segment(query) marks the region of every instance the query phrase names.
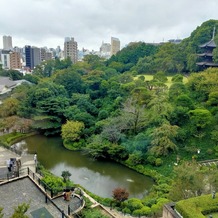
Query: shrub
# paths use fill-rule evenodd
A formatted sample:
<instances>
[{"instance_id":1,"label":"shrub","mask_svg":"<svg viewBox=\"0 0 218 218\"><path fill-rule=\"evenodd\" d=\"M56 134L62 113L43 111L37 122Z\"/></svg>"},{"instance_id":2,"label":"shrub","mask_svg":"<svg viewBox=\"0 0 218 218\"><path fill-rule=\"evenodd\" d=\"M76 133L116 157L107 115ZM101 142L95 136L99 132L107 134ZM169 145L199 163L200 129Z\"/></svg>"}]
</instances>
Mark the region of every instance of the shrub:
<instances>
[{"instance_id":1,"label":"shrub","mask_svg":"<svg viewBox=\"0 0 218 218\"><path fill-rule=\"evenodd\" d=\"M130 214L131 212L132 211L128 208L126 207L121 211L125 214Z\"/></svg>"},{"instance_id":2,"label":"shrub","mask_svg":"<svg viewBox=\"0 0 218 218\"><path fill-rule=\"evenodd\" d=\"M147 160L150 164L154 165L152 164L156 164L155 163L156 158L153 156L148 156Z\"/></svg>"},{"instance_id":3,"label":"shrub","mask_svg":"<svg viewBox=\"0 0 218 218\"><path fill-rule=\"evenodd\" d=\"M147 216L151 214L151 208L150 208L146 206L145 206L140 209L138 209L134 211L133 212L132 214L136 216Z\"/></svg>"},{"instance_id":4,"label":"shrub","mask_svg":"<svg viewBox=\"0 0 218 218\"><path fill-rule=\"evenodd\" d=\"M126 203L125 206L131 210L131 212L136 211L134 210L140 209L144 206L141 201L140 199L132 198L133 199L129 199Z\"/></svg>"},{"instance_id":5,"label":"shrub","mask_svg":"<svg viewBox=\"0 0 218 218\"><path fill-rule=\"evenodd\" d=\"M161 158L157 158L155 161L155 166L160 166L164 163L163 162Z\"/></svg>"}]
</instances>

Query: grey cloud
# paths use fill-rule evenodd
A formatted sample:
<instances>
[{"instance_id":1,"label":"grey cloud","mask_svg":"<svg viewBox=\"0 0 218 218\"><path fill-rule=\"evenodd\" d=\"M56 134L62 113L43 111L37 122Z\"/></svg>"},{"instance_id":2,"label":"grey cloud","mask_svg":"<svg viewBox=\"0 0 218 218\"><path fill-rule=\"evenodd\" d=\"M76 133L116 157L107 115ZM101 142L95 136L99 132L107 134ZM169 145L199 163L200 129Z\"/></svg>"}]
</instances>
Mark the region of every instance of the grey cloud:
<instances>
[{"instance_id":1,"label":"grey cloud","mask_svg":"<svg viewBox=\"0 0 218 218\"><path fill-rule=\"evenodd\" d=\"M46 46L42 43L49 43L48 47L59 45L63 46L64 36L72 36L79 44L80 48L85 47L92 49L98 49L102 41L110 41L110 37L113 36L120 38L122 45L124 45L131 41L142 41L155 42L177 37L182 38L188 37L193 30L203 22L209 19L217 19L217 12L218 4L217 0L161 0L134 0L63 0L2 0L0 10L0 35L12 35L14 41L31 43L37 45ZM20 44L17 46L24 46Z\"/></svg>"}]
</instances>

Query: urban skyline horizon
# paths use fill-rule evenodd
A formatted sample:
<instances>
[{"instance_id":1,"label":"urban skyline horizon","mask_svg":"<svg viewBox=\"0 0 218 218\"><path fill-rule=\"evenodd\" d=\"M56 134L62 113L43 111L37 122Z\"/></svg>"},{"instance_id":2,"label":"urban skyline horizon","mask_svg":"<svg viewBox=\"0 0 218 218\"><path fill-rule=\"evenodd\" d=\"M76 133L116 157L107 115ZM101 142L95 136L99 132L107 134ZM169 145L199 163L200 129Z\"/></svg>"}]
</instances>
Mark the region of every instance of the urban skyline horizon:
<instances>
[{"instance_id":1,"label":"urban skyline horizon","mask_svg":"<svg viewBox=\"0 0 218 218\"><path fill-rule=\"evenodd\" d=\"M118 38L120 41L121 45L121 49L127 46L129 43L134 42L138 42L153 43L157 43L168 42L169 40L176 39L182 39L180 38L170 38L165 41L164 37L161 41L143 41L145 40L132 41L134 40L124 43L123 44L119 37L111 36L110 35L110 39L106 41L104 40L103 39L100 43L99 41L99 46L97 46L97 42L94 47L96 48L89 48L84 46L80 46L80 44L76 38L72 36L66 36L61 39L63 40L59 40L60 42L61 43L53 43L53 45L51 46L43 44L38 43L32 44L31 41L26 40L22 41L17 40L13 35L7 34L3 34L5 35L1 35L0 45L0 49L3 49L3 36L11 36L12 38L12 44L13 48L16 47L23 48L26 46L31 46L41 48L47 47L49 49L51 48L56 49L59 45L62 51L64 48L64 41L66 37L74 38L74 40L78 43L78 47L80 51L83 49L85 49L91 51L99 51L102 44L103 43L111 43L111 37ZM54 45L56 44L56 46ZM28 43L25 43L26 42Z\"/></svg>"}]
</instances>

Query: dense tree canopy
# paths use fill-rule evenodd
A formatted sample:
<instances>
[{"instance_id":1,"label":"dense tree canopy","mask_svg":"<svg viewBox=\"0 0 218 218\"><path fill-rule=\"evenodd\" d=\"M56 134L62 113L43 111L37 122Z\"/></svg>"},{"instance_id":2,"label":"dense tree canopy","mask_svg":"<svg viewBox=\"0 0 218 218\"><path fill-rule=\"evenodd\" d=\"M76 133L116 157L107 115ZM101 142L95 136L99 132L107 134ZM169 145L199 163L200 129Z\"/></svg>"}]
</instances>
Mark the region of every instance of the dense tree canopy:
<instances>
[{"instance_id":1,"label":"dense tree canopy","mask_svg":"<svg viewBox=\"0 0 218 218\"><path fill-rule=\"evenodd\" d=\"M69 60L53 60L43 63L35 69L29 80L35 81L33 85L24 84L14 89L11 97L4 100L0 108L0 131L26 131L32 129L46 135L62 135L64 146L70 149L82 150L96 159L112 159L123 163L143 173L149 172L153 177L155 172L149 171L151 167L163 174L172 174L172 165L181 164L175 171L178 178L174 180L175 187L171 193L176 200L202 192L202 187L196 183L205 176L193 166L182 165L179 160L201 160L217 158L218 154L218 108L218 68L209 68L201 72L196 72L196 53L200 51L198 46L211 38L211 32L213 25L217 26L218 21L211 20L204 23L193 32L190 37L184 40L179 44L168 43L153 45L140 42L130 44L108 60L104 60L95 55L89 55L85 57L83 62L79 62L72 65ZM148 215L155 214L166 202L171 184L166 182L160 186L159 182L164 182L160 175L156 180L157 186L153 186L152 199L147 199L143 202L139 200L127 200L122 209L136 215ZM212 183L216 184L215 179L208 176ZM184 186L187 186L191 193L186 192ZM186 172L185 167L189 168L191 172ZM14 77L20 76L14 73ZM2 69L1 74L5 73Z\"/></svg>"}]
</instances>

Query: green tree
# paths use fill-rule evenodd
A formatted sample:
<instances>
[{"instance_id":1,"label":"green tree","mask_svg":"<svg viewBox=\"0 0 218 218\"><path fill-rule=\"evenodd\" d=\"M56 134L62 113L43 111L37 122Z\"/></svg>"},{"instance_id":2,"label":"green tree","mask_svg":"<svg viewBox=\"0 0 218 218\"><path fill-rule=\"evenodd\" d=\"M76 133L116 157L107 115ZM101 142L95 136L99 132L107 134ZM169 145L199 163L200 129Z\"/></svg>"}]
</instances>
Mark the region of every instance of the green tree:
<instances>
[{"instance_id":1,"label":"green tree","mask_svg":"<svg viewBox=\"0 0 218 218\"><path fill-rule=\"evenodd\" d=\"M64 140L68 142L73 142L79 140L85 127L83 122L75 121L67 121L67 123L63 125L62 124L61 133L63 140Z\"/></svg>"},{"instance_id":2,"label":"green tree","mask_svg":"<svg viewBox=\"0 0 218 218\"><path fill-rule=\"evenodd\" d=\"M183 83L179 82L175 82L170 86L169 91L169 95L170 101L175 101L178 96L182 94L187 94L188 92L186 87Z\"/></svg>"},{"instance_id":3,"label":"green tree","mask_svg":"<svg viewBox=\"0 0 218 218\"><path fill-rule=\"evenodd\" d=\"M87 54L89 55L85 55L83 59L83 61L88 63L90 65L90 69L92 70L94 69L103 67L104 65L103 59L97 55L91 54Z\"/></svg>"},{"instance_id":4,"label":"green tree","mask_svg":"<svg viewBox=\"0 0 218 218\"><path fill-rule=\"evenodd\" d=\"M207 105L214 106L218 106L218 91L214 91L216 92L212 92L209 94L209 98L207 102Z\"/></svg>"},{"instance_id":5,"label":"green tree","mask_svg":"<svg viewBox=\"0 0 218 218\"><path fill-rule=\"evenodd\" d=\"M72 105L74 106L70 106L66 108L64 112L64 117L65 115L66 119L71 120L76 120L80 122L83 122L86 128L90 128L90 127L94 128L95 122L95 117L90 114L86 111L85 110L81 110L77 105Z\"/></svg>"},{"instance_id":6,"label":"green tree","mask_svg":"<svg viewBox=\"0 0 218 218\"><path fill-rule=\"evenodd\" d=\"M194 104L192 100L189 96L185 94L180 94L182 95L178 95L178 98L177 96L175 103L176 103L176 107L177 106L185 107L189 109L193 109L194 108Z\"/></svg>"},{"instance_id":7,"label":"green tree","mask_svg":"<svg viewBox=\"0 0 218 218\"><path fill-rule=\"evenodd\" d=\"M57 85L62 85L67 91L70 97L71 97L72 93L81 93L83 88L83 82L80 75L78 73L73 71L69 69L66 69L59 71L55 74L54 83L59 84Z\"/></svg>"},{"instance_id":8,"label":"green tree","mask_svg":"<svg viewBox=\"0 0 218 218\"><path fill-rule=\"evenodd\" d=\"M212 120L212 114L206 109L199 109L201 108L189 111L189 113L190 119L194 126L195 125L197 127L197 131L199 128L199 130L204 128L210 124L211 124Z\"/></svg>"},{"instance_id":9,"label":"green tree","mask_svg":"<svg viewBox=\"0 0 218 218\"><path fill-rule=\"evenodd\" d=\"M191 76L190 76L187 84L186 85L190 91L190 95L196 100L202 102L206 102L208 99L210 93L218 91L218 84L217 86L218 76L217 69L215 68L209 68L203 72L199 73L191 74Z\"/></svg>"},{"instance_id":10,"label":"green tree","mask_svg":"<svg viewBox=\"0 0 218 218\"><path fill-rule=\"evenodd\" d=\"M124 104L123 103L122 115L123 119L122 120L126 122L127 126L125 127L133 131L134 135L135 134L141 129L145 127L145 126L148 122L148 118L144 108L144 105L138 105L136 100L132 98L128 98Z\"/></svg>"},{"instance_id":11,"label":"green tree","mask_svg":"<svg viewBox=\"0 0 218 218\"><path fill-rule=\"evenodd\" d=\"M160 82L166 83L168 79L167 78L167 77L163 71L158 71L158 72L154 74L153 79L154 80L156 80Z\"/></svg>"},{"instance_id":12,"label":"green tree","mask_svg":"<svg viewBox=\"0 0 218 218\"><path fill-rule=\"evenodd\" d=\"M183 76L181 74L177 74L172 77L172 82L183 82Z\"/></svg>"},{"instance_id":13,"label":"green tree","mask_svg":"<svg viewBox=\"0 0 218 218\"><path fill-rule=\"evenodd\" d=\"M149 109L147 111L149 119L149 123L156 123L157 125L164 122L169 119L170 115L172 111L172 105L169 103L167 94L164 90L163 92L155 94L148 104L147 108Z\"/></svg>"},{"instance_id":14,"label":"green tree","mask_svg":"<svg viewBox=\"0 0 218 218\"><path fill-rule=\"evenodd\" d=\"M8 99L4 100L3 104L0 105L0 115L1 117L5 117L9 116L16 115L16 113L18 108L19 102L16 98L12 98L13 97L9 98L6 98Z\"/></svg>"},{"instance_id":15,"label":"green tree","mask_svg":"<svg viewBox=\"0 0 218 218\"><path fill-rule=\"evenodd\" d=\"M151 144L152 146L150 150L151 153L156 155L159 156L164 156L168 155L170 151L176 151L177 149L177 147L174 141L177 134L178 128L179 127L175 125L173 126L168 123L165 123L158 127L153 130Z\"/></svg>"},{"instance_id":16,"label":"green tree","mask_svg":"<svg viewBox=\"0 0 218 218\"><path fill-rule=\"evenodd\" d=\"M175 73L182 72L185 66L184 64L185 60L184 51L181 47L182 46L171 43L164 43L155 55L154 63L156 71L161 71L169 73Z\"/></svg>"},{"instance_id":17,"label":"green tree","mask_svg":"<svg viewBox=\"0 0 218 218\"><path fill-rule=\"evenodd\" d=\"M170 197L173 201L177 201L182 199L186 199L192 197L197 196L202 194L204 189L207 182L205 179L204 174L201 170L199 166L196 162L183 162L183 163L177 166L175 166L174 171L175 175L174 177L174 181L170 190Z\"/></svg>"},{"instance_id":18,"label":"green tree","mask_svg":"<svg viewBox=\"0 0 218 218\"><path fill-rule=\"evenodd\" d=\"M61 177L62 176L65 183L69 180L69 178L71 175L72 174L68 171L62 171Z\"/></svg>"},{"instance_id":19,"label":"green tree","mask_svg":"<svg viewBox=\"0 0 218 218\"><path fill-rule=\"evenodd\" d=\"M152 74L153 72L154 64L153 66L154 60L153 56L147 56L143 58L140 58L137 64L134 68L138 73L139 74L145 74L147 73Z\"/></svg>"}]
</instances>

